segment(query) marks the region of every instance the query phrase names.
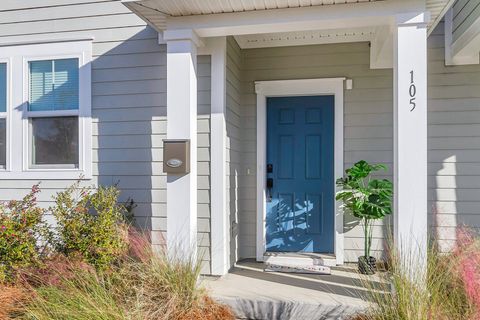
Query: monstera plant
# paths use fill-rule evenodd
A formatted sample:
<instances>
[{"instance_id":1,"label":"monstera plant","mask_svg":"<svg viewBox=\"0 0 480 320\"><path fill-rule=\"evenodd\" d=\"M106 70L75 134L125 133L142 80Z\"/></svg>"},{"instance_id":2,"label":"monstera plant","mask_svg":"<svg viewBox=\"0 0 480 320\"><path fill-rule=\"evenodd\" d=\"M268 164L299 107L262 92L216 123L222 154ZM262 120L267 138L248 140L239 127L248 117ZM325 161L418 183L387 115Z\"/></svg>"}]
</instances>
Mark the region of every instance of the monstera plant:
<instances>
[{"instance_id":1,"label":"monstera plant","mask_svg":"<svg viewBox=\"0 0 480 320\"><path fill-rule=\"evenodd\" d=\"M382 164L370 164L363 160L356 163L350 168L345 171L345 176L337 180L337 186L341 187L341 191L337 192L336 199L342 201L344 210L361 220L364 233L364 255L359 258L358 263L359 271L364 274L371 274L375 273L376 267L376 262L375 258L370 256L372 240L372 228L375 220L379 220L392 213L392 206L393 186L392 182L386 179L372 179L371 173L382 170L387 171L387 166Z\"/></svg>"}]
</instances>

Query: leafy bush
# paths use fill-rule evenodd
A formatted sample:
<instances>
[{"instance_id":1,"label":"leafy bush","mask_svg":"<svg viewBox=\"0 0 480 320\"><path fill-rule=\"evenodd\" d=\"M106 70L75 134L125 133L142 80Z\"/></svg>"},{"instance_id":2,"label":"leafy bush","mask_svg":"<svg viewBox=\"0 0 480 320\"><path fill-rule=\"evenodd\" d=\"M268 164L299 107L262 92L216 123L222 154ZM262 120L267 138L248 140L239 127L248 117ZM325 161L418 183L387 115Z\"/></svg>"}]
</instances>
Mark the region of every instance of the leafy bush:
<instances>
[{"instance_id":1,"label":"leafy bush","mask_svg":"<svg viewBox=\"0 0 480 320\"><path fill-rule=\"evenodd\" d=\"M97 268L104 270L116 261L126 251L126 229L123 218L125 210L123 206L118 204L119 190L115 187L100 187L96 189L81 187L77 183L54 196L55 204L50 210L57 221L57 237L55 243L56 249L67 256L79 256Z\"/></svg>"},{"instance_id":2,"label":"leafy bush","mask_svg":"<svg viewBox=\"0 0 480 320\"><path fill-rule=\"evenodd\" d=\"M47 224L44 222L43 217L45 211L37 206L36 197L39 192L39 188L36 184L31 190L23 199L18 201L14 200L8 202L4 204L0 204L0 282L8 281L12 281L16 270L40 262L42 255L46 254L47 243L49 234Z\"/></svg>"},{"instance_id":3,"label":"leafy bush","mask_svg":"<svg viewBox=\"0 0 480 320\"><path fill-rule=\"evenodd\" d=\"M85 320L89 319L114 320L187 320L234 319L230 309L213 301L198 284L200 270L199 262L169 259L163 249L158 252L153 250L149 238L127 226L124 221L125 207L117 203L119 192L115 187L83 188L77 183L54 197L55 203L49 210L58 221L53 234L46 232L47 226L40 217L47 211L37 208L35 197L39 190L37 185L22 201L7 203L1 210L0 221L4 227L0 233L0 265L3 269L2 274L15 267L17 272L9 286L0 286L0 319L12 319L61 320L68 319ZM38 241L43 233L53 248L47 254ZM19 230L21 235L10 236ZM130 202L132 209L135 203Z\"/></svg>"}]
</instances>

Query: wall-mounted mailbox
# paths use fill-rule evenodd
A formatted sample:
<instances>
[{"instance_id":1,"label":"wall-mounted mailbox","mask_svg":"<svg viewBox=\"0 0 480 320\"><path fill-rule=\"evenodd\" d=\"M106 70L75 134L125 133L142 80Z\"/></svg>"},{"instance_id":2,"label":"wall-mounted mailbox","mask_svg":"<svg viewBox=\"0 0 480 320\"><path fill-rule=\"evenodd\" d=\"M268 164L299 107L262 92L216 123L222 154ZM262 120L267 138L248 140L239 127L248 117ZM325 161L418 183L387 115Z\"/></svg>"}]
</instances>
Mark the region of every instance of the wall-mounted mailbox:
<instances>
[{"instance_id":1,"label":"wall-mounted mailbox","mask_svg":"<svg viewBox=\"0 0 480 320\"><path fill-rule=\"evenodd\" d=\"M190 171L190 140L176 140L171 139L167 140L163 140L164 145L163 166L163 171L168 174L178 174L176 175L188 174Z\"/></svg>"}]
</instances>

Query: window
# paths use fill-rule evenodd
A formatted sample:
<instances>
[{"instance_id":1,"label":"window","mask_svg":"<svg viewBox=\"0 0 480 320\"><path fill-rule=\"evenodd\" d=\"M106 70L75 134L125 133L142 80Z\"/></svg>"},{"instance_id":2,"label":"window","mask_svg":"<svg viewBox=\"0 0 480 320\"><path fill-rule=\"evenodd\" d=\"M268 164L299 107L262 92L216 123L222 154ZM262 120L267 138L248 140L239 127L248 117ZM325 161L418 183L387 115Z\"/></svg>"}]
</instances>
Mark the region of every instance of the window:
<instances>
[{"instance_id":1,"label":"window","mask_svg":"<svg viewBox=\"0 0 480 320\"><path fill-rule=\"evenodd\" d=\"M75 40L43 40L22 44L2 45L0 51L0 179L20 179L37 180L60 179L90 179L92 175L92 135L91 112L91 80L92 38Z\"/></svg>"},{"instance_id":2,"label":"window","mask_svg":"<svg viewBox=\"0 0 480 320\"><path fill-rule=\"evenodd\" d=\"M7 142L7 136L6 138L7 132L6 128L7 114L7 63L0 63L0 168L5 170L6 166Z\"/></svg>"},{"instance_id":3,"label":"window","mask_svg":"<svg viewBox=\"0 0 480 320\"><path fill-rule=\"evenodd\" d=\"M29 61L29 99L28 103L30 168L48 167L59 168L78 168L79 164L79 120L78 116L79 104L79 62L77 58L70 59L42 60Z\"/></svg>"}]
</instances>

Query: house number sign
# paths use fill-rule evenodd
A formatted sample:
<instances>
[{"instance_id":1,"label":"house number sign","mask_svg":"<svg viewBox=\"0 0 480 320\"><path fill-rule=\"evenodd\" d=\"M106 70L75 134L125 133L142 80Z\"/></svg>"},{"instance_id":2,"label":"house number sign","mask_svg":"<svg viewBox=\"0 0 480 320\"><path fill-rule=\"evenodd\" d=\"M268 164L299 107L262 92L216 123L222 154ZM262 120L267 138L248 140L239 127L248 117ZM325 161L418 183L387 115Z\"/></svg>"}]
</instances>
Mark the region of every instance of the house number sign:
<instances>
[{"instance_id":1,"label":"house number sign","mask_svg":"<svg viewBox=\"0 0 480 320\"><path fill-rule=\"evenodd\" d=\"M416 87L414 79L414 70L410 71L410 78L411 82L409 87L410 105L411 109L410 110L411 113L416 107L416 101L415 103L416 97Z\"/></svg>"}]
</instances>

